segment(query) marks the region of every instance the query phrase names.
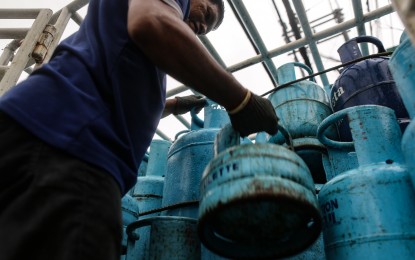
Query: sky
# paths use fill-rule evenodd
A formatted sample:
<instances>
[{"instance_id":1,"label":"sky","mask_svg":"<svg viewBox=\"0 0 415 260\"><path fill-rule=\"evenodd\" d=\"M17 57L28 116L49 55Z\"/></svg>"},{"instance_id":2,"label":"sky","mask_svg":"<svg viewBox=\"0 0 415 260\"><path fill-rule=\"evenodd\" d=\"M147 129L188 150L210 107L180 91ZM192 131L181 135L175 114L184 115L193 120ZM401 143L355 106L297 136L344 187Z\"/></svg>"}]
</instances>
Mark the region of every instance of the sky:
<instances>
[{"instance_id":1,"label":"sky","mask_svg":"<svg viewBox=\"0 0 415 260\"><path fill-rule=\"evenodd\" d=\"M208 34L208 38L227 67L234 65L256 56L255 51L227 2L225 0L225 18L219 29ZM281 14L282 20L289 28L289 22L285 13L285 9L280 0L242 0L267 50L269 51L285 45L281 24L275 6L276 5ZM332 10L338 8L342 9L345 21L354 18L352 6L352 0L308 0L303 2L309 22L314 25L314 32L322 31L337 25L332 18ZM393 13L365 24L366 34L377 37L382 41L385 48L395 47L399 42L399 38L403 30L403 26L396 14ZM232 74L246 87L257 94L262 94L274 87L262 65L258 63L243 69ZM72 1L70 0L19 0L15 1L3 0L0 4L0 9L19 8L50 8L54 13ZM345 41L344 37L338 36L331 39L318 43L318 51L323 60L323 64L326 69L340 64L337 50ZM170 116L160 121L159 129L168 135L173 140L177 132L187 129L175 117ZM6 19L0 19L0 28L13 28L30 27L34 20ZM367 12L381 7L390 4L390 0L362 0L363 12ZM295 61L291 52L271 58L276 68L288 62ZM63 39L77 30L78 26L71 20L63 35ZM183 85L169 77L167 89L170 90ZM330 84L339 76L338 70L327 74ZM11 41L10 39L0 39L0 51L2 51L5 45ZM357 36L357 29L352 29L347 32L350 38ZM77 12L82 16L86 16L86 6ZM369 46L370 53L377 53L375 46ZM316 71L312 56L308 51L312 64L312 69ZM298 61L303 62L301 56L297 53ZM192 92L187 91L178 95L186 95ZM190 121L190 116L186 113L185 118ZM322 84L321 80L317 77L317 83ZM302 75L300 71L296 73L298 77ZM28 75L22 75L22 80ZM156 134L155 139L161 139ZM320 25L317 24L326 21Z\"/></svg>"}]
</instances>

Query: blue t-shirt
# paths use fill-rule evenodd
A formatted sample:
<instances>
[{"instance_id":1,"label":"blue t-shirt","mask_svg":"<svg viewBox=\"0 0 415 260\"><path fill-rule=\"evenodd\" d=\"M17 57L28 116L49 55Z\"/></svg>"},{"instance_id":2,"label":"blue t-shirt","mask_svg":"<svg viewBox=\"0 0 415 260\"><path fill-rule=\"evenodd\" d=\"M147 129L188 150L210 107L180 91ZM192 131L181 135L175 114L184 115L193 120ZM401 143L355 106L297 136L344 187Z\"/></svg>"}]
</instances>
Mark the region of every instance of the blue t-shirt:
<instances>
[{"instance_id":1,"label":"blue t-shirt","mask_svg":"<svg viewBox=\"0 0 415 260\"><path fill-rule=\"evenodd\" d=\"M161 116L165 102L165 73L152 64L145 55L134 44L127 33L128 0L90 0L87 16L77 32L60 43L49 63L34 72L24 81L14 87L0 98L0 109L8 114L42 140L88 162L101 167L108 172L118 181L122 193L125 194L136 182L137 170L142 158L152 139ZM189 11L189 0L174 0L173 4L179 7L186 18Z\"/></svg>"}]
</instances>

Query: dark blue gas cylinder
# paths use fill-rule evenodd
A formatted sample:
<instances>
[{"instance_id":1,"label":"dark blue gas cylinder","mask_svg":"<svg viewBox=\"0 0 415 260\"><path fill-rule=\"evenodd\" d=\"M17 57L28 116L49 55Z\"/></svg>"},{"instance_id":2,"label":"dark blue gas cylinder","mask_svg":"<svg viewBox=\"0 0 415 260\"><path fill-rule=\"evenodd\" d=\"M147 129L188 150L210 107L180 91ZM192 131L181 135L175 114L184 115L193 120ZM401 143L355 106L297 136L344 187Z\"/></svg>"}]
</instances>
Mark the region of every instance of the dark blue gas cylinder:
<instances>
[{"instance_id":1,"label":"dark blue gas cylinder","mask_svg":"<svg viewBox=\"0 0 415 260\"><path fill-rule=\"evenodd\" d=\"M269 99L273 105L282 125L284 126L293 138L293 145L296 152L304 161L310 170L315 183L326 183L322 160L322 154L326 153L325 147L320 143L316 137L318 127L322 120L333 113L324 88L320 86L312 78L309 80L301 81L284 88L278 89L269 96ZM285 64L277 69L278 83L283 84L291 81L296 80L295 68L301 68L311 75L312 71L309 67L301 63L295 62ZM275 138L275 142L279 144L285 143L282 135L278 134ZM337 137L336 129L332 127L332 138Z\"/></svg>"},{"instance_id":2,"label":"dark blue gas cylinder","mask_svg":"<svg viewBox=\"0 0 415 260\"><path fill-rule=\"evenodd\" d=\"M411 183L410 175L405 163L400 145L401 141L401 131L394 111L387 107L375 105L364 105L344 109L333 114L323 121L318 130L318 136L320 141L327 146L338 148L355 148L359 167L340 174L325 184L320 191L318 197L323 217L323 233L327 259L412 259L415 254L415 193ZM350 126L353 142L340 142L331 140L324 135L325 129L346 116Z\"/></svg>"},{"instance_id":3,"label":"dark blue gas cylinder","mask_svg":"<svg viewBox=\"0 0 415 260\"><path fill-rule=\"evenodd\" d=\"M156 213L146 214L146 212L160 208L162 199L164 182L164 177L167 170L167 157L168 151L171 145L171 141L161 140L153 140L150 145L150 149L146 174L145 176L138 176L136 184L133 192L132 197L135 198L142 214L145 214L139 219L145 219L153 216L157 216L161 213ZM127 259L141 260L149 259L150 236L150 228L145 226L137 230L140 239L136 240L129 240L127 250Z\"/></svg>"},{"instance_id":4,"label":"dark blue gas cylinder","mask_svg":"<svg viewBox=\"0 0 415 260\"><path fill-rule=\"evenodd\" d=\"M309 170L303 160L293 151L280 145L269 143L241 144L239 135L229 124L219 132L215 141L216 155L206 167L200 187L200 199L198 229L200 239L207 248L219 255L233 259L250 258L248 259L277 258L296 254L310 246L319 236L321 229L321 217L315 192L314 184ZM290 139L288 133L279 125L280 130ZM288 146L293 147L290 141Z\"/></svg>"},{"instance_id":5,"label":"dark blue gas cylinder","mask_svg":"<svg viewBox=\"0 0 415 260\"><path fill-rule=\"evenodd\" d=\"M361 105L366 105L370 104L386 106L394 110L397 116L397 119L403 132L409 121L409 116L404 106L400 95L397 89L393 78L388 66L389 61L389 57L378 57L364 60L345 67L333 85L330 96L331 98L331 105L335 113L345 108ZM385 52L383 45L377 38L370 36L359 36L348 41L341 46L338 50L342 63L348 62L362 57L358 43L372 43L377 47L379 53ZM348 123L342 120L337 124L339 133L339 137L341 141L351 141L351 136Z\"/></svg>"},{"instance_id":6,"label":"dark blue gas cylinder","mask_svg":"<svg viewBox=\"0 0 415 260\"><path fill-rule=\"evenodd\" d=\"M401 38L401 42L397 49L394 52L391 58L389 66L392 73L396 81L397 88L401 94L404 103L410 115L411 121L404 133L402 140L402 149L404 153L407 165L410 169L412 180L415 188L415 123L413 119L415 118L415 48L409 38L404 33Z\"/></svg>"},{"instance_id":7,"label":"dark blue gas cylinder","mask_svg":"<svg viewBox=\"0 0 415 260\"><path fill-rule=\"evenodd\" d=\"M204 108L204 120L199 119L193 110L191 113L193 121L199 122L202 128L185 133L176 140L169 149L167 163L167 169L163 193L162 207L189 202L196 202L199 198L199 187L202 174L205 167L213 157L213 145L215 137L221 127L230 122L226 110L222 107L208 100L208 104ZM198 210L198 203L175 208L164 211L165 215L197 218Z\"/></svg>"}]
</instances>

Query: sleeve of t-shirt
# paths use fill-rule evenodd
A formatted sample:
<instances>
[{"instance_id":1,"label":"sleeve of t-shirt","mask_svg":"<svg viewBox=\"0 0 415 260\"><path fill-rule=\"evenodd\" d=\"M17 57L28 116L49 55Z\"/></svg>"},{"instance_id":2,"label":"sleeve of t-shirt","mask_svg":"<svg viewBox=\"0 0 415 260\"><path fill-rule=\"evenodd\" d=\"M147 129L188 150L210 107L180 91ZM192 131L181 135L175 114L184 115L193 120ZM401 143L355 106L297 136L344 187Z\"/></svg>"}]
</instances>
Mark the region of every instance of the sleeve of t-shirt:
<instances>
[{"instance_id":1,"label":"sleeve of t-shirt","mask_svg":"<svg viewBox=\"0 0 415 260\"><path fill-rule=\"evenodd\" d=\"M160 0L162 1L175 9L179 13L182 20L184 20L188 15L190 4L189 0Z\"/></svg>"}]
</instances>

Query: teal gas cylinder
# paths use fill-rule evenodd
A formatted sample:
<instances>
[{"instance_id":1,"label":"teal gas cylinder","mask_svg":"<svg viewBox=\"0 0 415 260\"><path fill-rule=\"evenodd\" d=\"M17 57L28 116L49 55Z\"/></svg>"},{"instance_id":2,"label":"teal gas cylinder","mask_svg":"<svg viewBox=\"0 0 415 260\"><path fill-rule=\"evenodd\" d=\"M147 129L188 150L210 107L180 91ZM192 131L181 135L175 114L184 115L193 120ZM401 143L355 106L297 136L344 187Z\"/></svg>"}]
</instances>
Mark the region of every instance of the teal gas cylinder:
<instances>
[{"instance_id":1,"label":"teal gas cylinder","mask_svg":"<svg viewBox=\"0 0 415 260\"><path fill-rule=\"evenodd\" d=\"M325 147L320 143L316 137L318 127L322 120L331 114L332 112L326 93L322 87L315 83L313 78L310 80L302 81L277 90L268 97L273 105L276 113L280 119L280 123L284 126L293 138L293 145L296 152L304 161L310 170L315 183L326 183L322 160L322 154L326 153ZM297 67L305 70L307 73L312 74L311 68L301 63L294 62L285 64L277 69L278 83L283 84L292 81L296 79L295 68ZM279 144L284 143L284 137L279 133L276 137L275 142ZM334 127L332 131L332 138L338 136Z\"/></svg>"},{"instance_id":2,"label":"teal gas cylinder","mask_svg":"<svg viewBox=\"0 0 415 260\"><path fill-rule=\"evenodd\" d=\"M161 140L153 140L150 145L150 149L146 174L145 176L139 176L132 195L136 200L142 214L155 209L160 208L162 199L164 182L164 177L167 170L167 154L171 145L171 141ZM127 250L127 259L141 260L148 259L150 243L150 227L143 227L136 231L141 239L137 240L129 240ZM144 214L140 219L146 219L146 218L159 215L159 213Z\"/></svg>"},{"instance_id":3,"label":"teal gas cylinder","mask_svg":"<svg viewBox=\"0 0 415 260\"><path fill-rule=\"evenodd\" d=\"M415 123L413 119L415 118L415 49L410 40L405 34L403 34L402 41L391 57L389 65L391 71L395 79L398 90L402 97L405 106L410 116L411 120L410 124L407 127L403 135L402 142L402 148L406 161L411 173L412 181L415 188Z\"/></svg>"},{"instance_id":4,"label":"teal gas cylinder","mask_svg":"<svg viewBox=\"0 0 415 260\"><path fill-rule=\"evenodd\" d=\"M327 147L327 155L323 155L323 165L326 176L327 181L328 181L341 174L350 170L354 169L358 167L358 163L354 147Z\"/></svg>"},{"instance_id":5,"label":"teal gas cylinder","mask_svg":"<svg viewBox=\"0 0 415 260\"><path fill-rule=\"evenodd\" d=\"M122 259L124 259L126 255L127 251L128 237L126 233L126 230L127 226L134 222L138 220L139 216L139 207L137 201L131 196L127 194L122 197L121 202L122 223L123 227L122 244L121 260Z\"/></svg>"},{"instance_id":6,"label":"teal gas cylinder","mask_svg":"<svg viewBox=\"0 0 415 260\"><path fill-rule=\"evenodd\" d=\"M213 145L215 137L221 127L230 121L225 109L209 100L207 105L204 109L204 121L200 120L192 110L192 121L199 121L203 124L203 128L186 133L181 136L173 143L168 152L167 167L168 170L165 177L165 181L163 193L162 207L199 200L199 187L202 174L205 167L213 157ZM197 218L198 210L198 203L193 204L164 211L165 215Z\"/></svg>"},{"instance_id":7,"label":"teal gas cylinder","mask_svg":"<svg viewBox=\"0 0 415 260\"><path fill-rule=\"evenodd\" d=\"M176 259L180 259L187 260L194 259L196 260L201 258L200 242L196 232L197 228L197 220L192 218L172 216L154 216L156 217L151 217L134 222L129 225L126 232L131 239L140 239L134 231L139 228L146 227L150 227L150 243L148 257L147 259L167 260ZM128 260L136 260L134 259L125 259Z\"/></svg>"},{"instance_id":8,"label":"teal gas cylinder","mask_svg":"<svg viewBox=\"0 0 415 260\"><path fill-rule=\"evenodd\" d=\"M141 176L145 176L147 169L148 162L149 156L150 155L146 152L141 162L138 170L138 174L136 175Z\"/></svg>"},{"instance_id":9,"label":"teal gas cylinder","mask_svg":"<svg viewBox=\"0 0 415 260\"><path fill-rule=\"evenodd\" d=\"M194 111L191 111L191 130L196 130L210 128L219 128L229 122L229 117L227 113L224 113L225 109L223 107L216 103L209 100L207 100L207 106L204 107L204 120L200 119Z\"/></svg>"},{"instance_id":10,"label":"teal gas cylinder","mask_svg":"<svg viewBox=\"0 0 415 260\"><path fill-rule=\"evenodd\" d=\"M206 167L200 187L200 200L198 230L201 241L208 249L219 255L234 259L249 258L254 259L282 257L295 254L305 249L317 239L321 230L321 216L319 210L312 177L306 165L300 157L293 151L280 145L268 143L244 144L239 145L240 139L238 135L229 124L219 132L215 142L216 155ZM287 132L279 125L280 130L288 136Z\"/></svg>"},{"instance_id":11,"label":"teal gas cylinder","mask_svg":"<svg viewBox=\"0 0 415 260\"><path fill-rule=\"evenodd\" d=\"M323 121L318 130L319 141L328 146L349 148L354 145L359 167L341 174L326 183L319 193L319 201L323 217L323 232L327 259L412 259L415 254L415 195L408 171L405 165L400 145L401 139L401 131L394 111L388 107L373 105L365 105L348 108L335 113ZM325 129L346 116L350 126L353 142L340 142L331 140L324 135Z\"/></svg>"},{"instance_id":12,"label":"teal gas cylinder","mask_svg":"<svg viewBox=\"0 0 415 260\"><path fill-rule=\"evenodd\" d=\"M175 205L173 208L163 211L163 215L175 217L184 217L197 219L198 213L199 188L202 174L205 167L213 157L213 145L215 137L221 127L222 127L230 122L228 115L225 109L212 101L208 100L207 104L204 108L204 120L200 119L194 111L191 111L192 121L192 131L185 133L175 140L168 152L167 166L168 170L166 174L163 194L162 207L167 207ZM201 245L201 259L218 259L215 255Z\"/></svg>"},{"instance_id":13,"label":"teal gas cylinder","mask_svg":"<svg viewBox=\"0 0 415 260\"><path fill-rule=\"evenodd\" d=\"M403 132L409 121L408 113L404 106L388 66L389 61L389 57L378 57L364 60L345 67L333 85L330 95L331 97L331 104L334 112L350 107L369 104L386 106L394 110L397 116L398 121ZM342 63L345 63L362 57L358 43L370 43L376 46L379 52L385 52L383 45L378 38L370 36L359 36L344 43L338 50ZM340 141L351 141L351 136L348 123L343 119L337 123L339 134Z\"/></svg>"},{"instance_id":14,"label":"teal gas cylinder","mask_svg":"<svg viewBox=\"0 0 415 260\"><path fill-rule=\"evenodd\" d=\"M144 155L137 172L137 176L139 177L141 176L145 176L147 169L148 162L149 156L148 152L147 151ZM128 194L131 196L133 196L134 191L135 187L134 185L127 193Z\"/></svg>"}]
</instances>

